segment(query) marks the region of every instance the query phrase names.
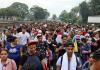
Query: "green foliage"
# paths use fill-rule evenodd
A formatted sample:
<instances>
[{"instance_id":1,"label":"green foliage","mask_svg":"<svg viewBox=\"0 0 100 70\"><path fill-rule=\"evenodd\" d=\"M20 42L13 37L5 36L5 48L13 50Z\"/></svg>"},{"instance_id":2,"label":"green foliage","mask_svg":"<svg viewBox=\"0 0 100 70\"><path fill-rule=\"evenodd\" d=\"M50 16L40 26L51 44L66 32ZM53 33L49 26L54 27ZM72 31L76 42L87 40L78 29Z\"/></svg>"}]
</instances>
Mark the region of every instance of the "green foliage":
<instances>
[{"instance_id":1,"label":"green foliage","mask_svg":"<svg viewBox=\"0 0 100 70\"><path fill-rule=\"evenodd\" d=\"M84 1L80 4L80 13L82 17L82 21L83 23L87 23L88 18L89 14L89 8L88 4Z\"/></svg>"},{"instance_id":2,"label":"green foliage","mask_svg":"<svg viewBox=\"0 0 100 70\"><path fill-rule=\"evenodd\" d=\"M15 9L18 13L21 18L25 18L25 17L28 13L28 6L27 5L23 3L16 2L12 4L9 8Z\"/></svg>"},{"instance_id":3,"label":"green foliage","mask_svg":"<svg viewBox=\"0 0 100 70\"><path fill-rule=\"evenodd\" d=\"M90 5L91 14L89 15L95 16L96 15L100 15L100 0L90 0L89 6Z\"/></svg>"},{"instance_id":4,"label":"green foliage","mask_svg":"<svg viewBox=\"0 0 100 70\"><path fill-rule=\"evenodd\" d=\"M72 9L70 13L69 11L69 13L64 10L65 11L62 11L59 17L60 20L65 22L72 23L77 23L78 15L79 11L79 7L76 7Z\"/></svg>"},{"instance_id":5,"label":"green foliage","mask_svg":"<svg viewBox=\"0 0 100 70\"><path fill-rule=\"evenodd\" d=\"M0 17L5 18L9 18L10 16L10 18L14 16L18 17L19 16L18 12L14 9L10 8L1 8L0 11Z\"/></svg>"},{"instance_id":6,"label":"green foliage","mask_svg":"<svg viewBox=\"0 0 100 70\"><path fill-rule=\"evenodd\" d=\"M9 18L16 17L17 17L21 19L24 19L25 17L28 13L28 6L22 3L16 2L14 3L10 6L6 8L1 8L0 11L0 17L4 18L8 18L11 17Z\"/></svg>"},{"instance_id":7,"label":"green foliage","mask_svg":"<svg viewBox=\"0 0 100 70\"><path fill-rule=\"evenodd\" d=\"M56 14L53 14L52 17L53 20L56 20L57 18Z\"/></svg>"},{"instance_id":8,"label":"green foliage","mask_svg":"<svg viewBox=\"0 0 100 70\"><path fill-rule=\"evenodd\" d=\"M60 20L64 22L68 22L68 18L67 20L68 16L68 14L66 10L63 10L60 15L59 18Z\"/></svg>"},{"instance_id":9,"label":"green foliage","mask_svg":"<svg viewBox=\"0 0 100 70\"><path fill-rule=\"evenodd\" d=\"M47 19L49 16L49 12L46 10L48 9L44 9L40 7L35 5L36 6L34 6L30 8L30 13L29 11L31 18L31 20L40 20Z\"/></svg>"},{"instance_id":10,"label":"green foliage","mask_svg":"<svg viewBox=\"0 0 100 70\"><path fill-rule=\"evenodd\" d=\"M90 0L90 2L86 3L84 0L80 5L80 14L82 17L82 21L83 23L87 23L88 16L93 16L100 15L100 0Z\"/></svg>"},{"instance_id":11,"label":"green foliage","mask_svg":"<svg viewBox=\"0 0 100 70\"><path fill-rule=\"evenodd\" d=\"M80 8L81 7L77 6L73 8L72 7L71 12L73 12L76 16L79 12Z\"/></svg>"}]
</instances>

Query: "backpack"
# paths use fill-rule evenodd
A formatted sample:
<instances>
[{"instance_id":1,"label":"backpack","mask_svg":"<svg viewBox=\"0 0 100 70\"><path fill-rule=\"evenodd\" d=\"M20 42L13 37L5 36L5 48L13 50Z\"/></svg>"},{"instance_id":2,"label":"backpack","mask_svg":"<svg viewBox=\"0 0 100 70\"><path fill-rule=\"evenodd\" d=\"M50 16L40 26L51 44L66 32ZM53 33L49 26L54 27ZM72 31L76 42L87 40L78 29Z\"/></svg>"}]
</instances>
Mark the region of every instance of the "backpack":
<instances>
[{"instance_id":1,"label":"backpack","mask_svg":"<svg viewBox=\"0 0 100 70\"><path fill-rule=\"evenodd\" d=\"M37 56L33 56L29 55L30 56L27 56L26 60L22 68L22 70L43 70L41 63Z\"/></svg>"},{"instance_id":2,"label":"backpack","mask_svg":"<svg viewBox=\"0 0 100 70\"><path fill-rule=\"evenodd\" d=\"M10 59L11 64L12 68L10 69L15 70L14 66L14 62L13 61L15 60ZM17 70L17 67L16 68Z\"/></svg>"}]
</instances>

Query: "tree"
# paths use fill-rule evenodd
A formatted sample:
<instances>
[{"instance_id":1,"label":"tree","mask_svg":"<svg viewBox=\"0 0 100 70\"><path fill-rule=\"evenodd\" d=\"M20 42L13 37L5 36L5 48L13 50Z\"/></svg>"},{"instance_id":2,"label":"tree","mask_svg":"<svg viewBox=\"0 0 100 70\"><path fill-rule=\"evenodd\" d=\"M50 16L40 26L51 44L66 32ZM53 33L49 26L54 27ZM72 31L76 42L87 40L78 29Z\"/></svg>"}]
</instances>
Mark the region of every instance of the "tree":
<instances>
[{"instance_id":1,"label":"tree","mask_svg":"<svg viewBox=\"0 0 100 70\"><path fill-rule=\"evenodd\" d=\"M14 17L24 19L28 13L28 6L25 4L17 2L14 3L10 6L6 8L1 8L0 11L0 17L4 19L6 19L10 18L10 19Z\"/></svg>"},{"instance_id":2,"label":"tree","mask_svg":"<svg viewBox=\"0 0 100 70\"><path fill-rule=\"evenodd\" d=\"M53 20L56 20L57 18L56 14L53 14L52 17Z\"/></svg>"},{"instance_id":3,"label":"tree","mask_svg":"<svg viewBox=\"0 0 100 70\"><path fill-rule=\"evenodd\" d=\"M82 23L82 17L80 16L77 17L77 21L78 25L80 23Z\"/></svg>"},{"instance_id":4,"label":"tree","mask_svg":"<svg viewBox=\"0 0 100 70\"><path fill-rule=\"evenodd\" d=\"M75 13L73 12L69 12L69 17L68 22L73 23L77 23L77 17Z\"/></svg>"},{"instance_id":5,"label":"tree","mask_svg":"<svg viewBox=\"0 0 100 70\"><path fill-rule=\"evenodd\" d=\"M12 8L1 8L0 11L0 17L7 20L9 17L10 19L14 17L18 17L19 15L19 14L17 10Z\"/></svg>"},{"instance_id":6,"label":"tree","mask_svg":"<svg viewBox=\"0 0 100 70\"><path fill-rule=\"evenodd\" d=\"M34 6L30 8L30 12L29 12L31 16L31 20L40 20L47 19L49 16L49 11L48 13L47 9L44 9L38 6Z\"/></svg>"},{"instance_id":7,"label":"tree","mask_svg":"<svg viewBox=\"0 0 100 70\"><path fill-rule=\"evenodd\" d=\"M93 16L96 15L100 15L100 0L91 0L90 2L90 6L91 14L89 14Z\"/></svg>"},{"instance_id":8,"label":"tree","mask_svg":"<svg viewBox=\"0 0 100 70\"><path fill-rule=\"evenodd\" d=\"M65 11L62 11L59 17L60 20L64 22L73 23L77 23L77 15L75 11L71 10L69 13L64 10Z\"/></svg>"},{"instance_id":9,"label":"tree","mask_svg":"<svg viewBox=\"0 0 100 70\"><path fill-rule=\"evenodd\" d=\"M77 6L73 8L72 7L71 12L72 12L77 16L79 12L80 8L81 7Z\"/></svg>"},{"instance_id":10,"label":"tree","mask_svg":"<svg viewBox=\"0 0 100 70\"><path fill-rule=\"evenodd\" d=\"M10 17L15 16L17 16L15 17L19 16L19 12L15 9L13 8L6 8L6 16L12 16Z\"/></svg>"},{"instance_id":11,"label":"tree","mask_svg":"<svg viewBox=\"0 0 100 70\"><path fill-rule=\"evenodd\" d=\"M87 23L88 18L89 14L89 8L88 4L84 1L80 4L80 14L82 17L82 21L83 23Z\"/></svg>"},{"instance_id":12,"label":"tree","mask_svg":"<svg viewBox=\"0 0 100 70\"><path fill-rule=\"evenodd\" d=\"M4 19L6 15L6 8L1 8L0 11L0 17L2 17Z\"/></svg>"},{"instance_id":13,"label":"tree","mask_svg":"<svg viewBox=\"0 0 100 70\"><path fill-rule=\"evenodd\" d=\"M14 9L18 12L19 16L19 17L24 18L25 18L25 17L28 13L28 6L27 5L23 3L16 2L12 4L9 8Z\"/></svg>"},{"instance_id":14,"label":"tree","mask_svg":"<svg viewBox=\"0 0 100 70\"><path fill-rule=\"evenodd\" d=\"M68 14L66 10L63 10L59 16L59 19L64 22L68 22L67 17L68 19Z\"/></svg>"}]
</instances>

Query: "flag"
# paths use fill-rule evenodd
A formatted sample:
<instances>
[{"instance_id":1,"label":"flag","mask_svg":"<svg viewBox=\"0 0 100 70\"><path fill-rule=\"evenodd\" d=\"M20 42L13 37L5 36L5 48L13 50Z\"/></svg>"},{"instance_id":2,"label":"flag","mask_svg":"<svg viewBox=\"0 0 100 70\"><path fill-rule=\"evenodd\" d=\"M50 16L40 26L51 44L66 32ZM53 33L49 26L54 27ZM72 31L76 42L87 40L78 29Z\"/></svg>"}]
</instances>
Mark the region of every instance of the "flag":
<instances>
[{"instance_id":1,"label":"flag","mask_svg":"<svg viewBox=\"0 0 100 70\"><path fill-rule=\"evenodd\" d=\"M75 39L74 46L74 52L78 52L78 48L77 41Z\"/></svg>"}]
</instances>

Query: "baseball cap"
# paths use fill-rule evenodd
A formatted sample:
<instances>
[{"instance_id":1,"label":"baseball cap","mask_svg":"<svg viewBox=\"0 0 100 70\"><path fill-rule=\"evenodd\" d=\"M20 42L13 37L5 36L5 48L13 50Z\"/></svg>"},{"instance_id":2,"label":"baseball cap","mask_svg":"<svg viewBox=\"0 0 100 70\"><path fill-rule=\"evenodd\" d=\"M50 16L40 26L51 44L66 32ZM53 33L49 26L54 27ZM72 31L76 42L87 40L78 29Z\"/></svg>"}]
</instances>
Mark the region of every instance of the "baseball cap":
<instances>
[{"instance_id":1,"label":"baseball cap","mask_svg":"<svg viewBox=\"0 0 100 70\"><path fill-rule=\"evenodd\" d=\"M28 46L32 45L36 45L38 43L35 41L30 41L29 43L28 41Z\"/></svg>"}]
</instances>

